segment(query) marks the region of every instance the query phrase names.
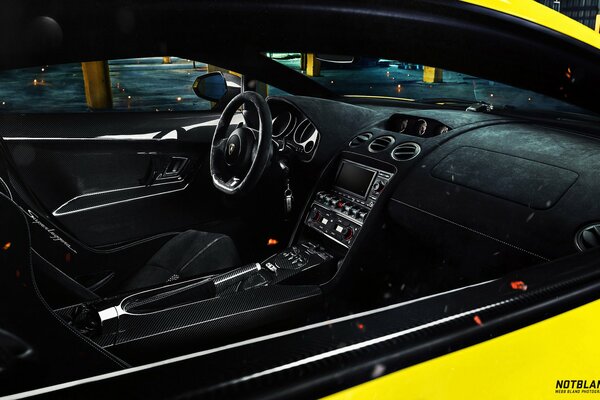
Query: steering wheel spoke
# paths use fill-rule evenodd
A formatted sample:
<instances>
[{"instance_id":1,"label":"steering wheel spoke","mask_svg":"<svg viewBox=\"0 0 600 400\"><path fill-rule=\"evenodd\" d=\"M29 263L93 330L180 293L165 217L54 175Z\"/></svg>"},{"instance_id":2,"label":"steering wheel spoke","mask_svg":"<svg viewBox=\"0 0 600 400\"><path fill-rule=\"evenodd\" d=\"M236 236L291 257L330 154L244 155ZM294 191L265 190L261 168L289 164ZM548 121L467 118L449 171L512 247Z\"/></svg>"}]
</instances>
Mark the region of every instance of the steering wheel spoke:
<instances>
[{"instance_id":1,"label":"steering wheel spoke","mask_svg":"<svg viewBox=\"0 0 600 400\"><path fill-rule=\"evenodd\" d=\"M260 131L256 129L250 127L246 125L246 128L250 130L253 134L255 139L256 139L257 141L260 136Z\"/></svg>"},{"instance_id":2,"label":"steering wheel spoke","mask_svg":"<svg viewBox=\"0 0 600 400\"><path fill-rule=\"evenodd\" d=\"M211 148L221 153L224 153L225 149L226 141L224 138L222 139L215 143L215 142L212 143Z\"/></svg>"}]
</instances>

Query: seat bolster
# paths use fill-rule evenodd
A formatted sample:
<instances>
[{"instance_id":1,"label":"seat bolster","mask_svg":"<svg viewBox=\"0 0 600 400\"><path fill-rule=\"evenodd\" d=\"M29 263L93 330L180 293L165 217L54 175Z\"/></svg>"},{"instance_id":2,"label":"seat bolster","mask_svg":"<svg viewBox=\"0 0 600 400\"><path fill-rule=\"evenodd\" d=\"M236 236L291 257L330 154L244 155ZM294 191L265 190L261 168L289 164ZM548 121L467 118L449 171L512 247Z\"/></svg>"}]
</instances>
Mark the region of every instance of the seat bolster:
<instances>
[{"instance_id":1,"label":"seat bolster","mask_svg":"<svg viewBox=\"0 0 600 400\"><path fill-rule=\"evenodd\" d=\"M238 266L240 262L237 250L231 238L222 234L189 230L172 238L137 272L123 285L122 290L128 290L137 289L190 277L208 275L217 270Z\"/></svg>"}]
</instances>

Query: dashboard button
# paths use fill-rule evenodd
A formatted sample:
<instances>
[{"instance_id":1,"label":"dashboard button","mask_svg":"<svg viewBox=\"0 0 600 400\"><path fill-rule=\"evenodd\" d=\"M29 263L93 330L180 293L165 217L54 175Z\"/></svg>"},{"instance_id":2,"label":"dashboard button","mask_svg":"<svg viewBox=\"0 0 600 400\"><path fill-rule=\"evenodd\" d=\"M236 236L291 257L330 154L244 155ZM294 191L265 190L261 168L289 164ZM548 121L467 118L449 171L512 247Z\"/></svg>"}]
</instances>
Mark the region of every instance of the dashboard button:
<instances>
[{"instance_id":1,"label":"dashboard button","mask_svg":"<svg viewBox=\"0 0 600 400\"><path fill-rule=\"evenodd\" d=\"M317 209L313 209L312 213L311 211L310 219L314 220L312 221L317 221L321 218L321 214L320 213Z\"/></svg>"},{"instance_id":2,"label":"dashboard button","mask_svg":"<svg viewBox=\"0 0 600 400\"><path fill-rule=\"evenodd\" d=\"M344 240L349 240L353 237L354 233L353 228L351 227L347 227L343 229L342 233Z\"/></svg>"},{"instance_id":3,"label":"dashboard button","mask_svg":"<svg viewBox=\"0 0 600 400\"><path fill-rule=\"evenodd\" d=\"M373 190L378 193L382 191L384 187L384 185L382 181L376 181L373 186Z\"/></svg>"}]
</instances>

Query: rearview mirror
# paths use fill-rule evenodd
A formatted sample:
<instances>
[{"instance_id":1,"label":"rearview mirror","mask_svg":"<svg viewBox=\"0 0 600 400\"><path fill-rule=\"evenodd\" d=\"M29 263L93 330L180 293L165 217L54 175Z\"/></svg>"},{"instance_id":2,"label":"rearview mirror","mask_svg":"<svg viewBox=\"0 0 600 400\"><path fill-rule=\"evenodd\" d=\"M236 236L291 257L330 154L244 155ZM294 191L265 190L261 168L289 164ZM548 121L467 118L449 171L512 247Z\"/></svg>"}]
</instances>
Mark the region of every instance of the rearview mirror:
<instances>
[{"instance_id":1,"label":"rearview mirror","mask_svg":"<svg viewBox=\"0 0 600 400\"><path fill-rule=\"evenodd\" d=\"M199 97L213 102L217 102L223 98L227 92L227 83L225 78L222 73L217 71L205 74L198 77L193 83L192 88L195 94Z\"/></svg>"}]
</instances>

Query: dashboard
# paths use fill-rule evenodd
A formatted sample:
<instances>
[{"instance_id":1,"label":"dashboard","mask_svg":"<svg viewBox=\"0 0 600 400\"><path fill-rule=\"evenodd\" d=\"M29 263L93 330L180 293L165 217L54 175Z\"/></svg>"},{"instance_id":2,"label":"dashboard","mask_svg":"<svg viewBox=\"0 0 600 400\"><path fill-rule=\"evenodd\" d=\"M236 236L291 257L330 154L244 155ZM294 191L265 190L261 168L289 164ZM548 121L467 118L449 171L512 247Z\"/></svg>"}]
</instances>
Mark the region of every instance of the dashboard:
<instances>
[{"instance_id":1,"label":"dashboard","mask_svg":"<svg viewBox=\"0 0 600 400\"><path fill-rule=\"evenodd\" d=\"M274 117L274 140L297 151L305 165L298 174L317 183L307 197L301 228L315 232L346 248L351 248L372 219L405 233L423 248L442 253L443 258L475 274L488 269L498 272L556 259L589 248L592 241L586 228L596 226L600 218L600 205L593 199L600 197L600 185L594 172L600 168L600 144L595 137L542 123L537 124L491 114L452 110L420 110L348 104L303 97L269 98ZM307 148L299 145L313 134L314 143ZM414 242L396 243L398 251L409 248ZM363 247L371 245L367 239L359 241ZM310 133L304 133L310 122Z\"/></svg>"},{"instance_id":2,"label":"dashboard","mask_svg":"<svg viewBox=\"0 0 600 400\"><path fill-rule=\"evenodd\" d=\"M359 233L368 216L385 187L393 176L392 172L375 168L346 159L342 159L339 163L333 183L329 189L318 192L312 204L311 209L306 219L306 225L312 228L345 247L350 247Z\"/></svg>"}]
</instances>

